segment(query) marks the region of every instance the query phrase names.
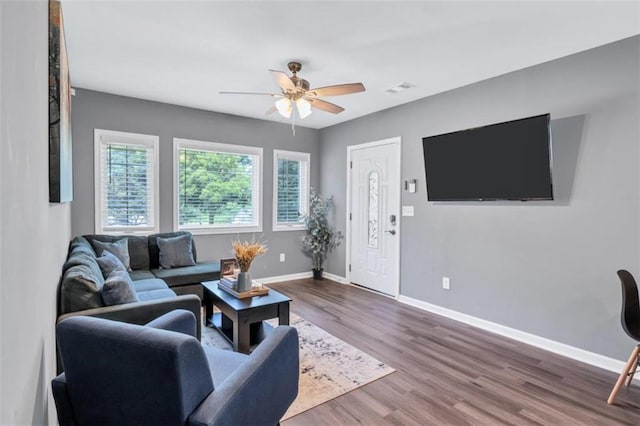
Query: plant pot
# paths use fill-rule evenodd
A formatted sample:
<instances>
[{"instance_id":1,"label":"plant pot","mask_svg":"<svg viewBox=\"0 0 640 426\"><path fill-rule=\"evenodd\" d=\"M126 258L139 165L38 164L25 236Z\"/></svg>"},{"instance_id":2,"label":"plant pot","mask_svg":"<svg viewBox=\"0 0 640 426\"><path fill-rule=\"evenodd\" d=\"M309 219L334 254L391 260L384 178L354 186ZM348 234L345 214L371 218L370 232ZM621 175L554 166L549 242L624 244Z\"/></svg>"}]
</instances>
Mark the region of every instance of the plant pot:
<instances>
[{"instance_id":1,"label":"plant pot","mask_svg":"<svg viewBox=\"0 0 640 426\"><path fill-rule=\"evenodd\" d=\"M313 279L316 280L322 280L323 278L323 269L313 269Z\"/></svg>"},{"instance_id":2,"label":"plant pot","mask_svg":"<svg viewBox=\"0 0 640 426\"><path fill-rule=\"evenodd\" d=\"M238 274L237 287L237 291L240 293L244 292L249 291L252 289L252 280L249 272L241 272Z\"/></svg>"}]
</instances>

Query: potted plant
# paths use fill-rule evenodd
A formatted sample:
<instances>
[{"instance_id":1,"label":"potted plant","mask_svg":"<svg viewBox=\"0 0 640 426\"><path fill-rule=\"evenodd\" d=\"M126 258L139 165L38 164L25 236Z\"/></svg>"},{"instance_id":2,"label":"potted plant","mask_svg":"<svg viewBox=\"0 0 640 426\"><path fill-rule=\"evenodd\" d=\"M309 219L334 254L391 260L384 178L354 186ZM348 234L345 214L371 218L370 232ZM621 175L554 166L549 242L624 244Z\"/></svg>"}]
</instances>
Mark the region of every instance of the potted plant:
<instances>
[{"instance_id":1,"label":"potted plant","mask_svg":"<svg viewBox=\"0 0 640 426\"><path fill-rule=\"evenodd\" d=\"M330 252L339 245L343 237L342 233L329 226L327 217L329 212L333 206L333 198L331 197L324 199L312 188L310 193L309 212L303 218L306 228L306 234L302 237L303 247L303 251L312 258L313 264L313 275L314 279L322 279L323 269L323 264Z\"/></svg>"}]
</instances>

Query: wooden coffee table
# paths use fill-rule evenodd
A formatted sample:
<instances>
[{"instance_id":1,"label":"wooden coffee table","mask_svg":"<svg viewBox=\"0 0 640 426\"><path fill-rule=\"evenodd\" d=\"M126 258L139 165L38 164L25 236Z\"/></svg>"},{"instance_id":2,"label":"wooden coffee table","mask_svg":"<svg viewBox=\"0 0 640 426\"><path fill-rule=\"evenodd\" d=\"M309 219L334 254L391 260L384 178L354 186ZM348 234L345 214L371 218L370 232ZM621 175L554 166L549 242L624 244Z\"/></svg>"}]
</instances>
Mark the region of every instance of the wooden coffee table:
<instances>
[{"instance_id":1,"label":"wooden coffee table","mask_svg":"<svg viewBox=\"0 0 640 426\"><path fill-rule=\"evenodd\" d=\"M221 334L231 342L235 351L248 354L253 346L262 341L270 329L269 325L262 321L277 317L280 325L289 325L289 308L290 298L270 288L269 294L245 299L240 299L218 288L218 281L208 281L202 283L204 294L205 316L207 323L216 327ZM222 311L214 314L214 306Z\"/></svg>"}]
</instances>

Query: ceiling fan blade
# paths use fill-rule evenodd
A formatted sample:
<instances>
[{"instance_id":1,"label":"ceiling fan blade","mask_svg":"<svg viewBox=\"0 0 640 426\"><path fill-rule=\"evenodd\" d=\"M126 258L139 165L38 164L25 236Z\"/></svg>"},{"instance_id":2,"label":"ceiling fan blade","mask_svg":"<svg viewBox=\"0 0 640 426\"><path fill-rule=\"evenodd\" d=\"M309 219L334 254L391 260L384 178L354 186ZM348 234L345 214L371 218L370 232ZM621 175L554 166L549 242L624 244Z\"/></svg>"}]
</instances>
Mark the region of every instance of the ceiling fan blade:
<instances>
[{"instance_id":1,"label":"ceiling fan blade","mask_svg":"<svg viewBox=\"0 0 640 426\"><path fill-rule=\"evenodd\" d=\"M293 91L297 88L291 79L285 72L273 70L269 70L273 78L280 88L285 91L290 90L288 91Z\"/></svg>"},{"instance_id":2,"label":"ceiling fan blade","mask_svg":"<svg viewBox=\"0 0 640 426\"><path fill-rule=\"evenodd\" d=\"M245 92L219 92L219 94L231 94L250 95L263 95L275 97L279 97L283 96L281 94L269 93L246 92Z\"/></svg>"},{"instance_id":3,"label":"ceiling fan blade","mask_svg":"<svg viewBox=\"0 0 640 426\"><path fill-rule=\"evenodd\" d=\"M344 95L354 93L362 92L366 90L362 83L347 83L349 84L344 84L328 86L312 89L311 89L305 93L309 96L320 97Z\"/></svg>"},{"instance_id":4,"label":"ceiling fan blade","mask_svg":"<svg viewBox=\"0 0 640 426\"><path fill-rule=\"evenodd\" d=\"M321 110L335 114L341 113L344 109L344 108L329 102L319 99L307 99L310 103L312 108L320 109Z\"/></svg>"},{"instance_id":5,"label":"ceiling fan blade","mask_svg":"<svg viewBox=\"0 0 640 426\"><path fill-rule=\"evenodd\" d=\"M275 112L276 110L277 112L277 108L274 106L270 107L265 113L265 115L269 115Z\"/></svg>"}]
</instances>

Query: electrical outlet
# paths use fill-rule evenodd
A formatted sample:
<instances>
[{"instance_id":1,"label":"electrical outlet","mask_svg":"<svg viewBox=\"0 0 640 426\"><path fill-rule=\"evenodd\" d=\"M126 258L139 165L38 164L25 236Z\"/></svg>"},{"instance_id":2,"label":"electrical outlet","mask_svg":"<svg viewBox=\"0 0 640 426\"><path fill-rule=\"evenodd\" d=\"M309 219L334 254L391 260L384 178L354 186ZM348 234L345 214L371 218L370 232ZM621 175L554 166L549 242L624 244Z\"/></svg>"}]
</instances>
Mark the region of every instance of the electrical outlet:
<instances>
[{"instance_id":1,"label":"electrical outlet","mask_svg":"<svg viewBox=\"0 0 640 426\"><path fill-rule=\"evenodd\" d=\"M285 253L280 253L279 260L280 258L280 262L285 262Z\"/></svg>"},{"instance_id":2,"label":"electrical outlet","mask_svg":"<svg viewBox=\"0 0 640 426\"><path fill-rule=\"evenodd\" d=\"M450 279L447 277L443 277L442 280L442 288L446 290L450 290Z\"/></svg>"}]
</instances>

